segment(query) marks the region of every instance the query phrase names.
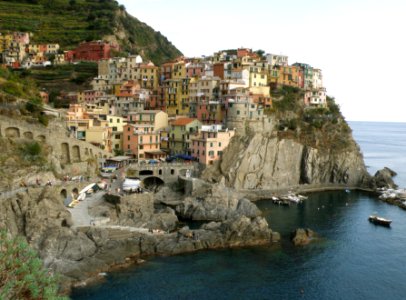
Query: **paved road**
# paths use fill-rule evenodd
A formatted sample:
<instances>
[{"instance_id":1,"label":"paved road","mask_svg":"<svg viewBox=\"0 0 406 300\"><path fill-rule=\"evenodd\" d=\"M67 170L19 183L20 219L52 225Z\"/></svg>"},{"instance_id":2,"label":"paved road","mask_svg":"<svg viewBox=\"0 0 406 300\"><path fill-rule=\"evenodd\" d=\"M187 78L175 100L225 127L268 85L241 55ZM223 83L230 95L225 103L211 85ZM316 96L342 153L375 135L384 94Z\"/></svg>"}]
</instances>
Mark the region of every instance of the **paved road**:
<instances>
[{"instance_id":1,"label":"paved road","mask_svg":"<svg viewBox=\"0 0 406 300\"><path fill-rule=\"evenodd\" d=\"M105 192L103 191L99 191L85 198L85 200L79 202L76 206L72 208L68 208L68 209L71 213L73 223L73 227L88 226L92 224L93 218L89 215L88 208L91 207L98 205L103 202L103 196Z\"/></svg>"},{"instance_id":2,"label":"paved road","mask_svg":"<svg viewBox=\"0 0 406 300\"><path fill-rule=\"evenodd\" d=\"M73 227L76 227L93 225L94 218L89 215L89 208L99 205L104 201L103 198L105 191L99 191L86 197L85 200L79 202L76 206L72 208L67 208L71 213L73 223ZM113 192L117 191L118 187L122 191L123 174L125 174L123 169L115 171L118 179L112 180L108 179L104 179L107 183L110 191Z\"/></svg>"}]
</instances>

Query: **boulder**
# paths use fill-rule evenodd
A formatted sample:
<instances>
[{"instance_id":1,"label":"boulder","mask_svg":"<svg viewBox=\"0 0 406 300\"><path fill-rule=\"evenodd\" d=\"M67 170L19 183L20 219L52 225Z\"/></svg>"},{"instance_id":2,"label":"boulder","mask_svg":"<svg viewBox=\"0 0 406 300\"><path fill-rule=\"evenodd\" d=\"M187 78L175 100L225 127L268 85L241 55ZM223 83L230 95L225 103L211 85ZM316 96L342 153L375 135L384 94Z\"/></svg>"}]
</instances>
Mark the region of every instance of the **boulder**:
<instances>
[{"instance_id":1,"label":"boulder","mask_svg":"<svg viewBox=\"0 0 406 300\"><path fill-rule=\"evenodd\" d=\"M317 239L315 232L310 229L306 228L308 229L298 228L300 229L296 229L292 234L292 242L293 242L295 246L303 246L308 244L313 241Z\"/></svg>"},{"instance_id":2,"label":"boulder","mask_svg":"<svg viewBox=\"0 0 406 300\"><path fill-rule=\"evenodd\" d=\"M394 182L392 178L393 177L397 175L397 173L389 168L385 167L382 169L377 171L372 179L372 184L374 188L396 188L398 187Z\"/></svg>"}]
</instances>

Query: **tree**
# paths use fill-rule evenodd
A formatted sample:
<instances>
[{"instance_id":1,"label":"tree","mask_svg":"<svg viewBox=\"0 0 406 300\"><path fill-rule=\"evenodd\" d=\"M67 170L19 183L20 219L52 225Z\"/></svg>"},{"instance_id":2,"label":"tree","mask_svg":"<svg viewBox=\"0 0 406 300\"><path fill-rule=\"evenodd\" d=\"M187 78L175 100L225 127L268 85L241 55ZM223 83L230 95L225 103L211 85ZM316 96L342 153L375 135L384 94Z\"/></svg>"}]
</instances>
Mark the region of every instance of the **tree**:
<instances>
[{"instance_id":1,"label":"tree","mask_svg":"<svg viewBox=\"0 0 406 300\"><path fill-rule=\"evenodd\" d=\"M9 237L3 229L0 233L0 299L68 299L58 295L58 286L56 278L47 270L43 268L42 262L38 257L35 251L31 249L25 240L21 237Z\"/></svg>"},{"instance_id":2,"label":"tree","mask_svg":"<svg viewBox=\"0 0 406 300\"><path fill-rule=\"evenodd\" d=\"M263 58L263 57L265 53L265 51L261 49L258 50L254 52L261 58Z\"/></svg>"}]
</instances>

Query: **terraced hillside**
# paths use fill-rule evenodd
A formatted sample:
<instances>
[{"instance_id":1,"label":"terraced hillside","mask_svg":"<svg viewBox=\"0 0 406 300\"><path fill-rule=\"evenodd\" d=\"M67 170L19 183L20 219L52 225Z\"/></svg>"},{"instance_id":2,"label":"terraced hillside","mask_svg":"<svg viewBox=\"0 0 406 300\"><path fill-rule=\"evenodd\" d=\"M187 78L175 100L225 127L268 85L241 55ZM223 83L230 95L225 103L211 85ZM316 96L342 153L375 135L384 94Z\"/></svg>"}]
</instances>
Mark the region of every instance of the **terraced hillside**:
<instances>
[{"instance_id":1,"label":"terraced hillside","mask_svg":"<svg viewBox=\"0 0 406 300\"><path fill-rule=\"evenodd\" d=\"M125 10L124 6L119 5L117 1L107 0L29 0L17 1L0 1L0 31L26 31L34 33L32 40L38 43L57 43L66 48L73 48L79 43L86 40L108 39L118 42L124 52L140 53L157 64L181 55L180 51L175 47L162 35L144 23L129 15Z\"/></svg>"}]
</instances>

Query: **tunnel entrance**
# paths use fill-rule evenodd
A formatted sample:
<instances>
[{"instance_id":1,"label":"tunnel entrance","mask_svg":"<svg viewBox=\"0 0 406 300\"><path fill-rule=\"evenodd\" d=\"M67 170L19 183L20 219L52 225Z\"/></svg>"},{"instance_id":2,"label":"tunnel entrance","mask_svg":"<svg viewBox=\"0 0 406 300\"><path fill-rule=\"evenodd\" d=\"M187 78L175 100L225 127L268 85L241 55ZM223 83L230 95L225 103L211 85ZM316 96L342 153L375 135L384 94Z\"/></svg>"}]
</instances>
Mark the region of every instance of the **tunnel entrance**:
<instances>
[{"instance_id":1,"label":"tunnel entrance","mask_svg":"<svg viewBox=\"0 0 406 300\"><path fill-rule=\"evenodd\" d=\"M149 190L147 191L157 192L165 183L161 178L154 176L153 176L145 178L142 182L143 182L144 189Z\"/></svg>"}]
</instances>

